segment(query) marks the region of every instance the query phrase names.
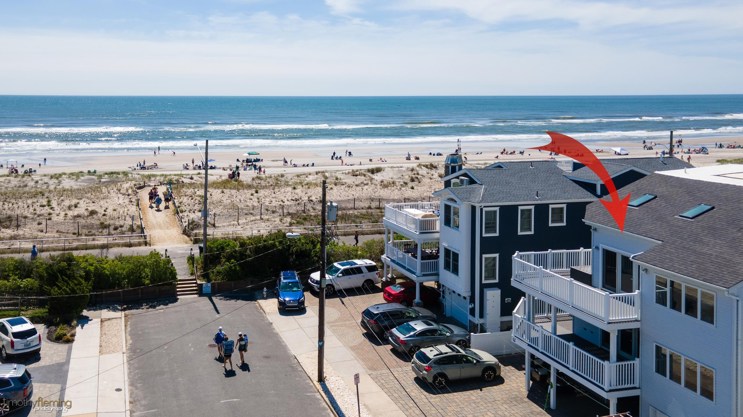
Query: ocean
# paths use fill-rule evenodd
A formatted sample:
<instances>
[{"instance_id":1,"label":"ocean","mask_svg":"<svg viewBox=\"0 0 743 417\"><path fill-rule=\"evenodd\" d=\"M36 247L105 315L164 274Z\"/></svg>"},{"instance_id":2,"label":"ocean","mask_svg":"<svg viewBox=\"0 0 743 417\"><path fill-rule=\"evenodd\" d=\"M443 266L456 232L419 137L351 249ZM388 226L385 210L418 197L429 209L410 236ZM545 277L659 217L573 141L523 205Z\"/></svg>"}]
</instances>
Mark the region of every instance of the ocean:
<instances>
[{"instance_id":1,"label":"ocean","mask_svg":"<svg viewBox=\"0 0 743 417\"><path fill-rule=\"evenodd\" d=\"M743 95L689 95L681 96L429 97L112 97L70 96L0 96L0 153L3 158L39 156L57 152L112 153L148 152L159 145L164 150L192 150L194 143L209 139L211 150L257 150L289 146L293 147L375 145L390 143L447 144L446 149L459 138L464 144L482 142L512 147L527 147L548 142L546 130L559 131L587 143L606 141L666 141L671 129L682 138L706 137L726 138L743 136Z\"/></svg>"}]
</instances>

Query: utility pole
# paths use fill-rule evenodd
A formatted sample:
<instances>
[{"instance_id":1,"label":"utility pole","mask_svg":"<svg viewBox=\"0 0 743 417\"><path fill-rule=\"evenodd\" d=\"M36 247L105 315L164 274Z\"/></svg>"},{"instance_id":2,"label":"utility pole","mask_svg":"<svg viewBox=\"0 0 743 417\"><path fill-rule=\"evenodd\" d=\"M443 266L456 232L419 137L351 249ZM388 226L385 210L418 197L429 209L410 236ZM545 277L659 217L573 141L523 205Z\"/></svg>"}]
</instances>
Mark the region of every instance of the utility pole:
<instances>
[{"instance_id":1,"label":"utility pole","mask_svg":"<svg viewBox=\"0 0 743 417\"><path fill-rule=\"evenodd\" d=\"M207 138L205 147L204 164L205 169L204 182L204 187L203 210L202 214L203 222L203 237L202 242L203 246L202 261L202 275L206 282L211 282L208 271L207 264L207 238L208 216L208 174L209 170L208 147L208 140Z\"/></svg>"},{"instance_id":2,"label":"utility pole","mask_svg":"<svg viewBox=\"0 0 743 417\"><path fill-rule=\"evenodd\" d=\"M322 184L321 233L321 257L320 280L319 303L318 347L318 382L324 382L324 344L325 322L325 298L326 276L326 180L323 179Z\"/></svg>"}]
</instances>

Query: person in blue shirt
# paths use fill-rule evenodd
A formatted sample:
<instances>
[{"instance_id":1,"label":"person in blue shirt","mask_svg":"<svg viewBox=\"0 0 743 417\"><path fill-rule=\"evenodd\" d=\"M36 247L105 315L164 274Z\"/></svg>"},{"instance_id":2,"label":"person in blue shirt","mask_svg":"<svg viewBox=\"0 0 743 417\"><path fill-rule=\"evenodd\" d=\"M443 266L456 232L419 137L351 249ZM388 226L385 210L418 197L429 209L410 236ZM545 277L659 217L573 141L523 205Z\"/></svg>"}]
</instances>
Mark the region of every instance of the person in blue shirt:
<instances>
[{"instance_id":1,"label":"person in blue shirt","mask_svg":"<svg viewBox=\"0 0 743 417\"><path fill-rule=\"evenodd\" d=\"M223 331L222 327L220 326L217 333L216 333L214 337L214 341L217 346L218 352L218 356L220 359L223 358L223 343L226 338L226 336Z\"/></svg>"},{"instance_id":2,"label":"person in blue shirt","mask_svg":"<svg viewBox=\"0 0 743 417\"><path fill-rule=\"evenodd\" d=\"M36 259L36 258L38 255L37 245L36 247L35 243L32 247L31 254L31 260Z\"/></svg>"},{"instance_id":3,"label":"person in blue shirt","mask_svg":"<svg viewBox=\"0 0 743 417\"><path fill-rule=\"evenodd\" d=\"M223 352L224 358L223 365L225 372L227 371L226 364L229 360L230 366L230 370L233 370L233 366L231 358L235 345L235 341L231 340L225 335L223 345Z\"/></svg>"}]
</instances>

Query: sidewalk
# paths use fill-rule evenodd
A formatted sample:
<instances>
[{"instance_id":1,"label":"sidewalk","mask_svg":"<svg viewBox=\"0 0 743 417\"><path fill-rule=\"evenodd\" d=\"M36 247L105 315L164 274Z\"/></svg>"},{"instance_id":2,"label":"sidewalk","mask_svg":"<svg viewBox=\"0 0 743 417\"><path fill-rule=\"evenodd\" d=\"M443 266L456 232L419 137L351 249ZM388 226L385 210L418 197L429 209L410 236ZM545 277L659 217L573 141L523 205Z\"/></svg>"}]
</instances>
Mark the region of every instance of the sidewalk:
<instances>
[{"instance_id":1,"label":"sidewalk","mask_svg":"<svg viewBox=\"0 0 743 417\"><path fill-rule=\"evenodd\" d=\"M282 315L277 311L275 299L259 300L258 304L290 350L313 381L321 394L341 416L358 416L354 373L360 373L359 395L361 400L361 416L405 417L406 416L366 372L364 368L349 349L341 343L327 326L325 330L325 358L324 371L326 384L317 384L317 347L318 317L309 307L304 314L299 313Z\"/></svg>"},{"instance_id":2,"label":"sidewalk","mask_svg":"<svg viewBox=\"0 0 743 417\"><path fill-rule=\"evenodd\" d=\"M94 417L105 414L106 417L128 417L128 384L126 372L125 338L124 327L124 313L119 311L100 310L84 312L90 319L86 321L80 321L76 330L76 338L72 348L64 399L71 401L71 409L63 411L65 416L75 416ZM104 351L101 345L101 326L103 321L120 326L121 338L120 348L108 345Z\"/></svg>"}]
</instances>

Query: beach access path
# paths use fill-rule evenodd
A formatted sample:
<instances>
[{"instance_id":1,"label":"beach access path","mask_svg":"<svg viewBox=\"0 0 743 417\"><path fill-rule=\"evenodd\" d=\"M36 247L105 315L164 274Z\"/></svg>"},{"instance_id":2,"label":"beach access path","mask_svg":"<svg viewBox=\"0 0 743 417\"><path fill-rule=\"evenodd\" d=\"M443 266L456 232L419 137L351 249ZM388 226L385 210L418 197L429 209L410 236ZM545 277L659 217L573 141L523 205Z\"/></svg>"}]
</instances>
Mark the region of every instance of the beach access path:
<instances>
[{"instance_id":1,"label":"beach access path","mask_svg":"<svg viewBox=\"0 0 743 417\"><path fill-rule=\"evenodd\" d=\"M182 233L181 228L175 215L174 205L171 203L167 209L164 202L158 209L149 203L149 193L150 187L143 187L138 194L140 207L145 230L149 237L151 246L182 245L187 245L191 243L189 238Z\"/></svg>"}]
</instances>

